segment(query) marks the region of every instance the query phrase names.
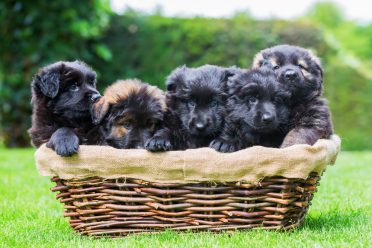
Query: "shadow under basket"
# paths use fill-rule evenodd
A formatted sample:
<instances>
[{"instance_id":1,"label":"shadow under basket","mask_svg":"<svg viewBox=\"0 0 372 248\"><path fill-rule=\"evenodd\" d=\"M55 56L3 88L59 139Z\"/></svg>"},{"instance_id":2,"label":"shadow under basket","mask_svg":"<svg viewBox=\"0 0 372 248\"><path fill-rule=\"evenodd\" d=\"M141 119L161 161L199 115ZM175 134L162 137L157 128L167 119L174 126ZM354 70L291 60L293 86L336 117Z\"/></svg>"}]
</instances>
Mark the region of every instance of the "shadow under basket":
<instances>
[{"instance_id":1,"label":"shadow under basket","mask_svg":"<svg viewBox=\"0 0 372 248\"><path fill-rule=\"evenodd\" d=\"M132 233L149 233L158 232L168 229L180 231L197 231L201 230L216 231L250 229L289 230L298 227L303 222L320 179L327 165L334 164L340 147L340 139L335 135L328 140L320 140L312 146L306 145L297 145L282 149L253 147L232 153L219 153L209 148L192 149L184 151L173 151L154 154L141 149L121 150L110 147L90 146L81 146L78 154L68 158L60 157L44 145L37 150L35 156L39 173L44 176L51 176L56 185L51 190L58 193L56 197L64 206L64 216L69 218L69 223L72 228L83 235L120 237Z\"/></svg>"}]
</instances>

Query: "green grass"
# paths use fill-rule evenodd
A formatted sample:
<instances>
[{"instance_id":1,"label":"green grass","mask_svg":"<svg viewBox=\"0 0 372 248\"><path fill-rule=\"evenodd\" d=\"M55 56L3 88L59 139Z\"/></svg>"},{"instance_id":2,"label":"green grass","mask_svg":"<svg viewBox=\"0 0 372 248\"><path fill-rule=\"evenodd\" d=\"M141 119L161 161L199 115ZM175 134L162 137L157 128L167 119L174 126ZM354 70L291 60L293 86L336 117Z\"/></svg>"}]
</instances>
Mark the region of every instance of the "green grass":
<instances>
[{"instance_id":1,"label":"green grass","mask_svg":"<svg viewBox=\"0 0 372 248\"><path fill-rule=\"evenodd\" d=\"M287 247L372 247L372 230L371 225L372 217L372 152L343 152L339 157L336 165L328 168L322 179L320 188L316 194L308 216L303 227L295 231L286 233L269 231L244 231L218 234L210 233L177 233L169 231L160 234L148 235L135 235L120 239L98 239L80 236L71 230L66 219L62 217L62 205L54 198L54 194L48 189L54 185L47 178L39 176L35 168L32 149L20 149L12 150L0 149L0 247L160 247Z\"/></svg>"}]
</instances>

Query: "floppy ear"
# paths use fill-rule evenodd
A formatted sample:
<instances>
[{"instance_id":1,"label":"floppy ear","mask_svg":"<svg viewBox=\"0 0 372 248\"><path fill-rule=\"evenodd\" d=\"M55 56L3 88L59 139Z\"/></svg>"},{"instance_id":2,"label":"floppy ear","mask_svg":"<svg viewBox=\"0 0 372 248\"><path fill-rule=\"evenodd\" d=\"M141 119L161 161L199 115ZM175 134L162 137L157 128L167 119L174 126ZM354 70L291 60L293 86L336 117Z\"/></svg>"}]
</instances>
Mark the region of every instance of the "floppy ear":
<instances>
[{"instance_id":1,"label":"floppy ear","mask_svg":"<svg viewBox=\"0 0 372 248\"><path fill-rule=\"evenodd\" d=\"M184 66L179 67L172 71L170 75L168 77L166 83L166 88L167 92L172 93L174 93L181 84L183 84L184 78L184 74L188 68L187 69L186 65L182 65Z\"/></svg>"},{"instance_id":2,"label":"floppy ear","mask_svg":"<svg viewBox=\"0 0 372 248\"><path fill-rule=\"evenodd\" d=\"M39 88L42 93L43 94L48 97L53 98L57 96L59 90L60 82L61 71L63 70L64 64L60 64L57 68L45 68L40 71L35 77L33 83L37 88Z\"/></svg>"},{"instance_id":3,"label":"floppy ear","mask_svg":"<svg viewBox=\"0 0 372 248\"><path fill-rule=\"evenodd\" d=\"M97 125L100 124L108 112L110 107L110 106L109 102L104 98L106 97L101 97L99 101L98 101L93 105L92 112L92 118L93 124Z\"/></svg>"}]
</instances>

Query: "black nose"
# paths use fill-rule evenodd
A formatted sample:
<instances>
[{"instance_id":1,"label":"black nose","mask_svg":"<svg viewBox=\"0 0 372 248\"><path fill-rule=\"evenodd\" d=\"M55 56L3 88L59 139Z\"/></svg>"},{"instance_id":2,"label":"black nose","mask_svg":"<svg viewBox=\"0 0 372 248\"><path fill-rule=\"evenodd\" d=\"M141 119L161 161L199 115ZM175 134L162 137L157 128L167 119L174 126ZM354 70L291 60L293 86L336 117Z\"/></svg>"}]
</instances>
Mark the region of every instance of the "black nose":
<instances>
[{"instance_id":1,"label":"black nose","mask_svg":"<svg viewBox=\"0 0 372 248\"><path fill-rule=\"evenodd\" d=\"M201 122L197 122L195 125L197 130L200 131L204 130L206 126L205 124Z\"/></svg>"},{"instance_id":2,"label":"black nose","mask_svg":"<svg viewBox=\"0 0 372 248\"><path fill-rule=\"evenodd\" d=\"M94 102L95 102L102 96L98 93L91 93L87 96L89 96L91 101Z\"/></svg>"},{"instance_id":3,"label":"black nose","mask_svg":"<svg viewBox=\"0 0 372 248\"><path fill-rule=\"evenodd\" d=\"M286 71L285 74L285 78L289 80L293 80L297 78L298 76L298 74L293 70L290 69Z\"/></svg>"},{"instance_id":4,"label":"black nose","mask_svg":"<svg viewBox=\"0 0 372 248\"><path fill-rule=\"evenodd\" d=\"M262 122L266 124L269 124L273 122L274 118L274 116L269 113L266 113L262 115Z\"/></svg>"}]
</instances>

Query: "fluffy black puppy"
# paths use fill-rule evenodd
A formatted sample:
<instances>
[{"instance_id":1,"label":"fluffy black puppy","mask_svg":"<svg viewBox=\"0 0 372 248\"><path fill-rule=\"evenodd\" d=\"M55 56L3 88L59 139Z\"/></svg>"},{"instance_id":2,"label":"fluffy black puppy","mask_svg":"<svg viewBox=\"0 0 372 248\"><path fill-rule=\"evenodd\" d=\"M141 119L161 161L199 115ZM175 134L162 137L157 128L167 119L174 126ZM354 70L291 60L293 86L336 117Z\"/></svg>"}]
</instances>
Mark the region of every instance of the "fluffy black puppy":
<instances>
[{"instance_id":1,"label":"fluffy black puppy","mask_svg":"<svg viewBox=\"0 0 372 248\"><path fill-rule=\"evenodd\" d=\"M208 146L211 141L220 134L224 123L226 99L226 85L228 78L234 75L239 69L235 67L228 68L224 68L212 65L206 65L196 68L190 68L183 66L176 69L168 76L166 84L167 90L166 95L167 111L165 117L165 128L156 133L153 138L148 141L145 148L151 151L172 150L179 150Z\"/></svg>"},{"instance_id":2,"label":"fluffy black puppy","mask_svg":"<svg viewBox=\"0 0 372 248\"><path fill-rule=\"evenodd\" d=\"M158 88L142 82L138 80L120 80L108 87L103 96L93 107L94 124L100 124L99 132L97 135L100 139L100 145L109 145L118 148L123 148L127 149L134 148L143 148L147 140L153 136L156 131L162 127L164 113L166 109L164 93Z\"/></svg>"},{"instance_id":3,"label":"fluffy black puppy","mask_svg":"<svg viewBox=\"0 0 372 248\"><path fill-rule=\"evenodd\" d=\"M69 156L77 152L80 144L95 144L94 126L92 123L90 110L92 105L100 96L99 92L96 89L96 73L83 62L79 61L69 62L61 61L42 68L35 76L32 82L32 103L33 109L32 122L32 126L28 131L34 146L39 147L42 143L47 143L47 147L54 149L56 153L62 156Z\"/></svg>"},{"instance_id":4,"label":"fluffy black puppy","mask_svg":"<svg viewBox=\"0 0 372 248\"><path fill-rule=\"evenodd\" d=\"M314 144L319 138L329 138L333 131L330 112L326 100L322 98L323 70L319 59L308 50L300 47L288 45L280 45L263 50L256 55L253 64L253 68L265 67L271 69L275 72L283 86L291 91L292 95L290 103L291 105L291 112L289 120L290 130L280 147L287 147L296 144Z\"/></svg>"},{"instance_id":5,"label":"fluffy black puppy","mask_svg":"<svg viewBox=\"0 0 372 248\"><path fill-rule=\"evenodd\" d=\"M256 70L246 71L236 75L229 80L229 96L227 106L228 113L224 130L220 137L211 142L210 147L222 152L232 152L255 145L260 145L272 147L279 147L287 131L286 126L288 121L289 111L288 104L290 95L289 91L285 90L277 81L276 76L271 70L257 69Z\"/></svg>"}]
</instances>

